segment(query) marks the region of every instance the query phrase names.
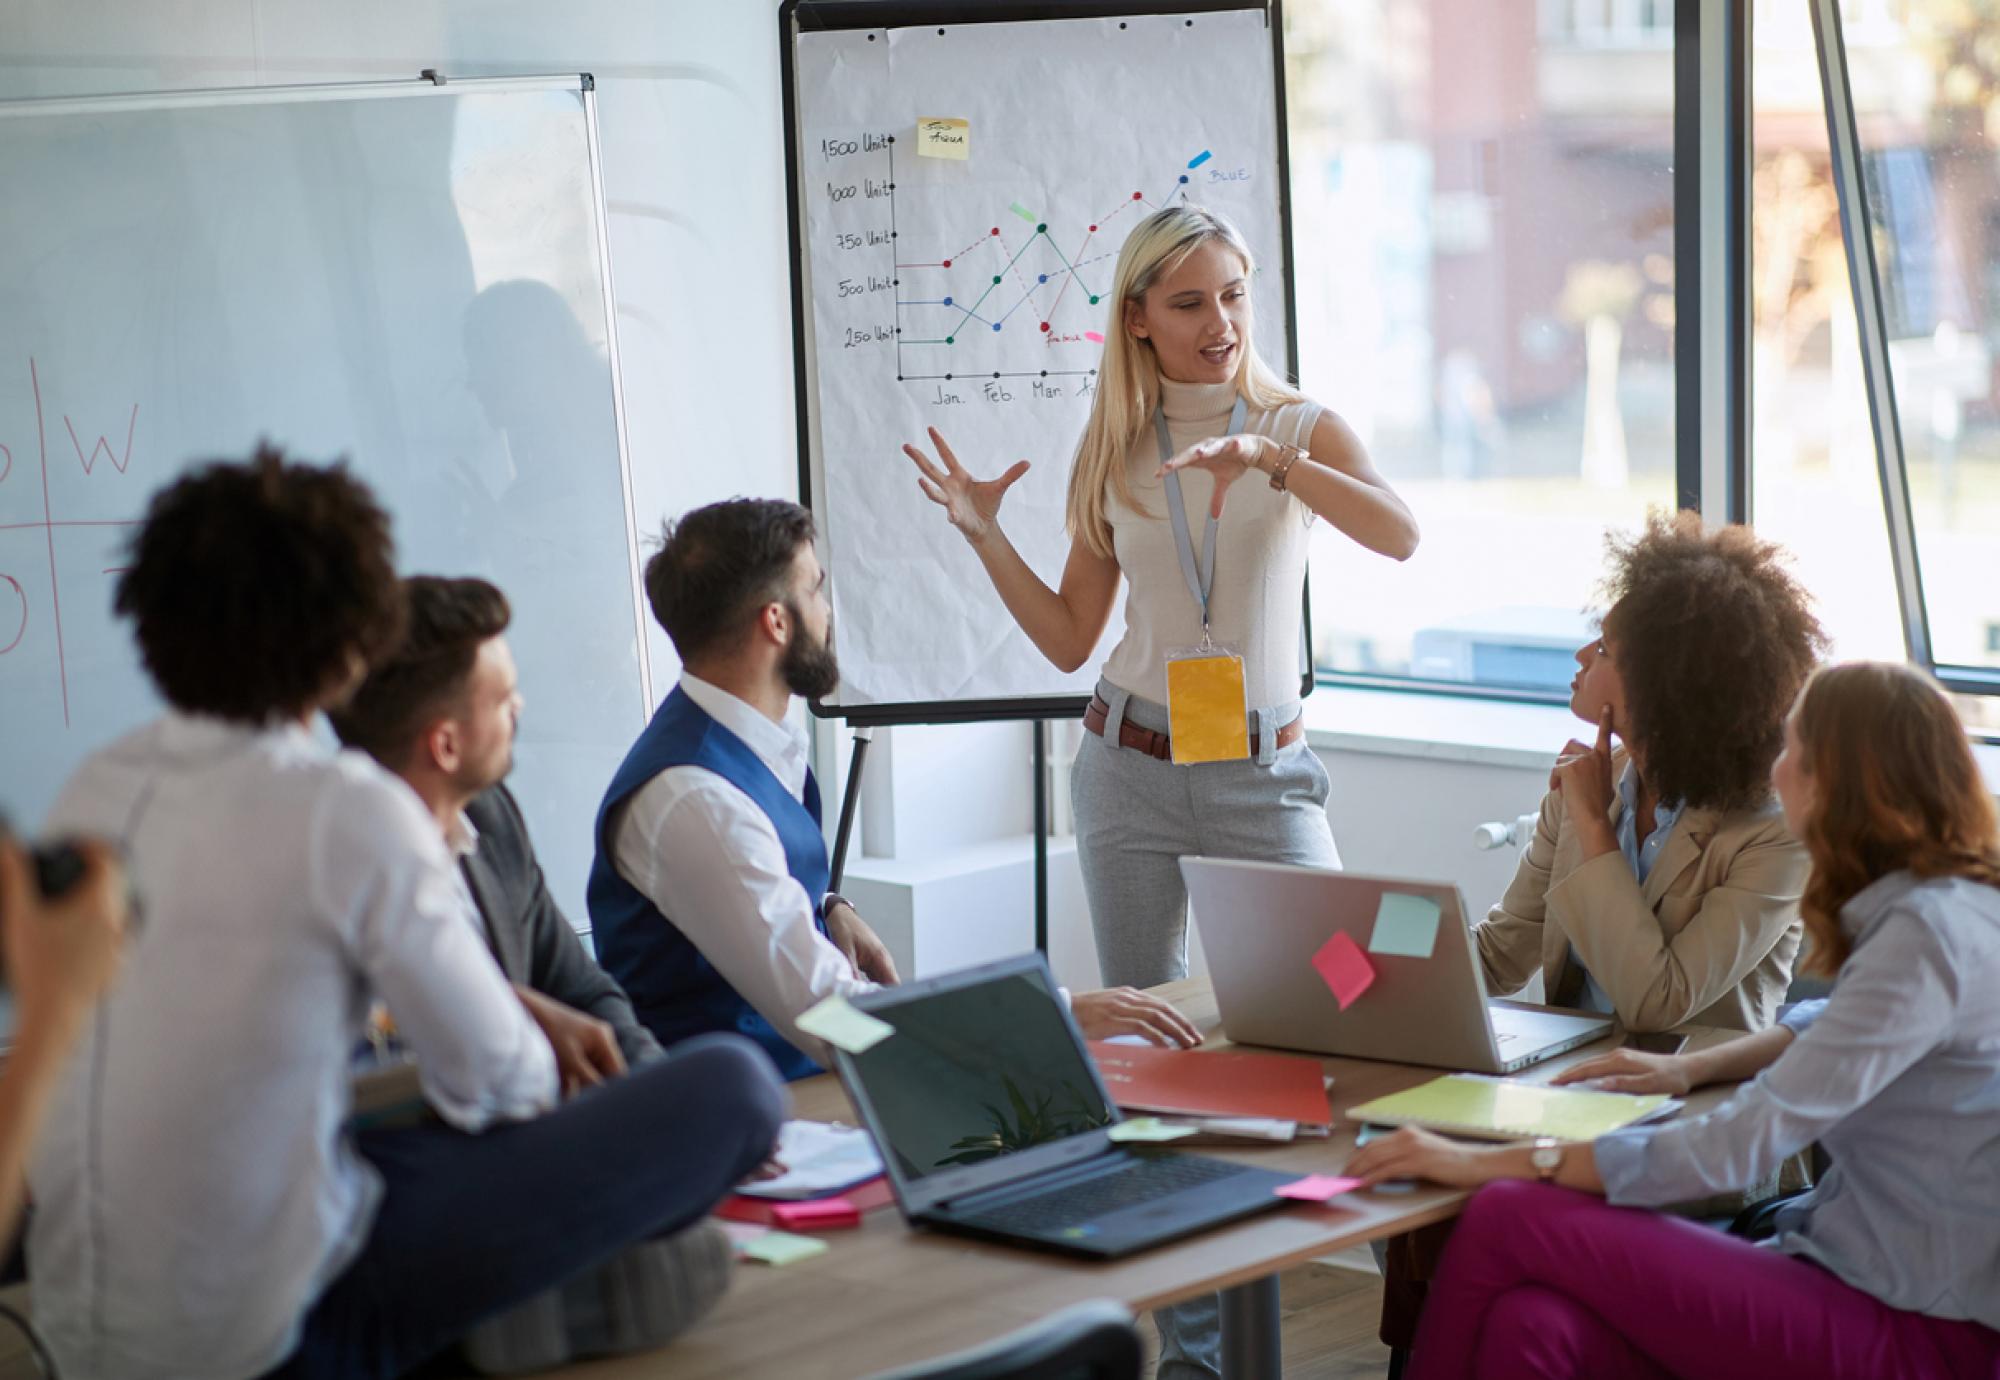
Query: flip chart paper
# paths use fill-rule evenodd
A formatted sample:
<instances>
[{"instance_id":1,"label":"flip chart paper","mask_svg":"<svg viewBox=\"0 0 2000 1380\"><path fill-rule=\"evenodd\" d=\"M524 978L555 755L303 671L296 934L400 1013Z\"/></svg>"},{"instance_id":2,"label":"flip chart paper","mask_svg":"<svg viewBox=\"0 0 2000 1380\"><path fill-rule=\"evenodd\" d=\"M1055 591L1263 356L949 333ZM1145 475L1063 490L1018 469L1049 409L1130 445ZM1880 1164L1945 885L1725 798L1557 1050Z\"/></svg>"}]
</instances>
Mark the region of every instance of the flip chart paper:
<instances>
[{"instance_id":1,"label":"flip chart paper","mask_svg":"<svg viewBox=\"0 0 2000 1380\"><path fill-rule=\"evenodd\" d=\"M1273 1189L1276 1196L1302 1201L1321 1203L1358 1188L1362 1182L1359 1178L1313 1174Z\"/></svg>"},{"instance_id":2,"label":"flip chart paper","mask_svg":"<svg viewBox=\"0 0 2000 1380\"><path fill-rule=\"evenodd\" d=\"M839 633L841 685L828 703L847 706L1089 695L1123 624L1117 609L1093 654L1075 673L1055 669L1007 614L971 547L919 490L902 442L932 450L925 428L936 426L968 470L988 479L1023 457L1033 466L1008 493L1001 522L1026 563L1048 582L1058 581L1070 544L1063 518L1069 463L1089 415L1114 306L1110 285L1118 251L1132 228L1159 206L1185 199L1227 215L1243 232L1258 263L1254 347L1276 372L1291 373L1296 356L1287 329L1273 46L1265 12L1224 8L1198 16L1142 15L799 32L796 47L801 287L810 292L809 343L816 389L806 406L814 442L812 495ZM963 120L979 141L971 162L917 154L918 123L927 118ZM1158 480L1145 480L1140 501L1164 518ZM0 646L13 628L8 590L0 589ZM1189 481L1198 521L1208 488ZM1232 93L1229 99L1187 99L1190 91Z\"/></svg>"},{"instance_id":3,"label":"flip chart paper","mask_svg":"<svg viewBox=\"0 0 2000 1380\"><path fill-rule=\"evenodd\" d=\"M1373 984L1375 973L1367 958L1349 935L1343 931L1337 933L1312 956L1312 965L1336 997L1340 1009L1344 1011Z\"/></svg>"},{"instance_id":4,"label":"flip chart paper","mask_svg":"<svg viewBox=\"0 0 2000 1380\"><path fill-rule=\"evenodd\" d=\"M843 996L835 995L821 1001L798 1018L798 1028L852 1055L861 1055L894 1033L892 1026L853 1007Z\"/></svg>"},{"instance_id":5,"label":"flip chart paper","mask_svg":"<svg viewBox=\"0 0 2000 1380\"><path fill-rule=\"evenodd\" d=\"M1167 1124L1154 1117L1130 1118L1115 1124L1109 1128L1109 1138L1115 1142L1162 1142L1181 1138L1195 1133L1195 1127Z\"/></svg>"},{"instance_id":6,"label":"flip chart paper","mask_svg":"<svg viewBox=\"0 0 2000 1380\"><path fill-rule=\"evenodd\" d=\"M1396 892L1385 892L1381 898L1368 948L1371 953L1427 959L1432 955L1441 919L1441 910L1431 898Z\"/></svg>"}]
</instances>

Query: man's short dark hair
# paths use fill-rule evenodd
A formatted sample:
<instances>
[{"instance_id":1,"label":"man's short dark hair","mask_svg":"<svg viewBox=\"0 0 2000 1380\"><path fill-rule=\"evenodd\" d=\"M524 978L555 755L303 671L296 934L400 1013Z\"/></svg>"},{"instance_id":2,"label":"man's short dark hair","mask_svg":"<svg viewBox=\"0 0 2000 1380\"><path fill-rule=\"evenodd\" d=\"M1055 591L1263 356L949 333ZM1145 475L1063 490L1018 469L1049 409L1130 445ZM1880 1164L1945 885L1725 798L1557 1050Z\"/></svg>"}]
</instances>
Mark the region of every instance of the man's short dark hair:
<instances>
[{"instance_id":1,"label":"man's short dark hair","mask_svg":"<svg viewBox=\"0 0 2000 1380\"><path fill-rule=\"evenodd\" d=\"M798 549L813 542L815 531L810 511L793 502L767 499L734 499L697 509L663 528L661 549L646 562L645 583L651 608L684 663L727 645L739 635L751 610L784 598Z\"/></svg>"},{"instance_id":2,"label":"man's short dark hair","mask_svg":"<svg viewBox=\"0 0 2000 1380\"><path fill-rule=\"evenodd\" d=\"M423 729L462 695L481 645L504 632L512 618L508 602L501 590L483 579L413 576L404 581L408 632L394 653L376 666L348 703L328 715L343 743L362 749L392 769L404 762Z\"/></svg>"},{"instance_id":3,"label":"man's short dark hair","mask_svg":"<svg viewBox=\"0 0 2000 1380\"><path fill-rule=\"evenodd\" d=\"M115 611L132 619L144 663L163 697L179 710L256 724L316 707L349 674L355 657L368 666L387 652L401 635L404 603L395 572L390 519L368 488L338 464L324 467L288 460L278 448L262 443L248 463L212 462L158 492L129 548L131 562L116 586Z\"/></svg>"}]
</instances>

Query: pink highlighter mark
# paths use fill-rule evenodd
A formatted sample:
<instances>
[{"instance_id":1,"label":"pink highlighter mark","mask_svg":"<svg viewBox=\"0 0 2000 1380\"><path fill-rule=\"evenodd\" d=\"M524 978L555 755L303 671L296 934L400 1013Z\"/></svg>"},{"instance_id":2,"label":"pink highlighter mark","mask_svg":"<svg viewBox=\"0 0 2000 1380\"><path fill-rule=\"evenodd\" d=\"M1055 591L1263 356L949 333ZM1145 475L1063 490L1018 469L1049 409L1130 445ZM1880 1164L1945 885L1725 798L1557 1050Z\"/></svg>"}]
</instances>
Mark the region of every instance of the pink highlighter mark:
<instances>
[{"instance_id":1,"label":"pink highlighter mark","mask_svg":"<svg viewBox=\"0 0 2000 1380\"><path fill-rule=\"evenodd\" d=\"M1361 1179L1350 1177L1313 1174L1293 1182L1279 1186L1273 1190L1275 1196L1301 1201L1321 1203L1360 1187Z\"/></svg>"},{"instance_id":2,"label":"pink highlighter mark","mask_svg":"<svg viewBox=\"0 0 2000 1380\"><path fill-rule=\"evenodd\" d=\"M1312 956L1311 963L1335 996L1340 1009L1344 1011L1372 985L1376 975L1371 963L1350 935L1343 931L1337 933Z\"/></svg>"},{"instance_id":3,"label":"pink highlighter mark","mask_svg":"<svg viewBox=\"0 0 2000 1380\"><path fill-rule=\"evenodd\" d=\"M1100 333L1092 331L1086 331L1083 336L1087 341L1100 344L1104 343L1104 336Z\"/></svg>"}]
</instances>

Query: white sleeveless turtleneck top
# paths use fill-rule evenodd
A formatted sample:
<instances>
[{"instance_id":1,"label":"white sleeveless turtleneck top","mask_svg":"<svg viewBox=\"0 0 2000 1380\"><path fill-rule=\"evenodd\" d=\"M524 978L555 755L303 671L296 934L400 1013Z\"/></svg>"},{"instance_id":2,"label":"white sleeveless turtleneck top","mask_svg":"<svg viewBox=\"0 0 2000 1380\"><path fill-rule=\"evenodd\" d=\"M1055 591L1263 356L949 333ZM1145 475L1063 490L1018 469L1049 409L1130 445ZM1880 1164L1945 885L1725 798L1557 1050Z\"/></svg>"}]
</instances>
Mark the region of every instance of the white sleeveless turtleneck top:
<instances>
[{"instance_id":1,"label":"white sleeveless turtleneck top","mask_svg":"<svg viewBox=\"0 0 2000 1380\"><path fill-rule=\"evenodd\" d=\"M1253 470L1231 484L1218 528L1209 627L1215 643L1233 647L1244 656L1248 709L1270 708L1299 699L1302 593L1308 558L1310 510L1292 495L1270 489L1267 475ZM1103 663L1102 678L1136 696L1164 705L1167 699L1165 661L1168 652L1199 645L1202 633L1200 609L1183 576L1159 468L1157 432L1150 419L1126 461L1137 512L1109 494L1107 508L1116 560L1127 581L1124 636ZM1175 452L1226 431L1236 396L1235 383L1187 384L1161 377L1162 406ZM1323 408L1307 400L1270 411L1250 409L1244 431L1305 448ZM1183 497L1197 560L1214 485L1210 473L1193 468L1181 471Z\"/></svg>"}]
</instances>

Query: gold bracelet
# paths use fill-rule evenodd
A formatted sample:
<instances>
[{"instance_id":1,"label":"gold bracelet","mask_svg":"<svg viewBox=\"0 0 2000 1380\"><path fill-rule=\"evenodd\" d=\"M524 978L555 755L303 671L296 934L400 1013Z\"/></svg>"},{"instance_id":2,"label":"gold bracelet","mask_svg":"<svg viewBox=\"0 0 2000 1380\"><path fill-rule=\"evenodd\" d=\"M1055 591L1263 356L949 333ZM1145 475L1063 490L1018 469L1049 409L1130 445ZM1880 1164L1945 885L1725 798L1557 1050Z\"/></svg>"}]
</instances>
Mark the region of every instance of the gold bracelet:
<instances>
[{"instance_id":1,"label":"gold bracelet","mask_svg":"<svg viewBox=\"0 0 2000 1380\"><path fill-rule=\"evenodd\" d=\"M1272 489L1281 492L1287 492L1287 482L1289 471L1299 459L1310 459L1309 452L1295 445L1281 443L1282 457L1272 470L1270 474L1269 482Z\"/></svg>"}]
</instances>

